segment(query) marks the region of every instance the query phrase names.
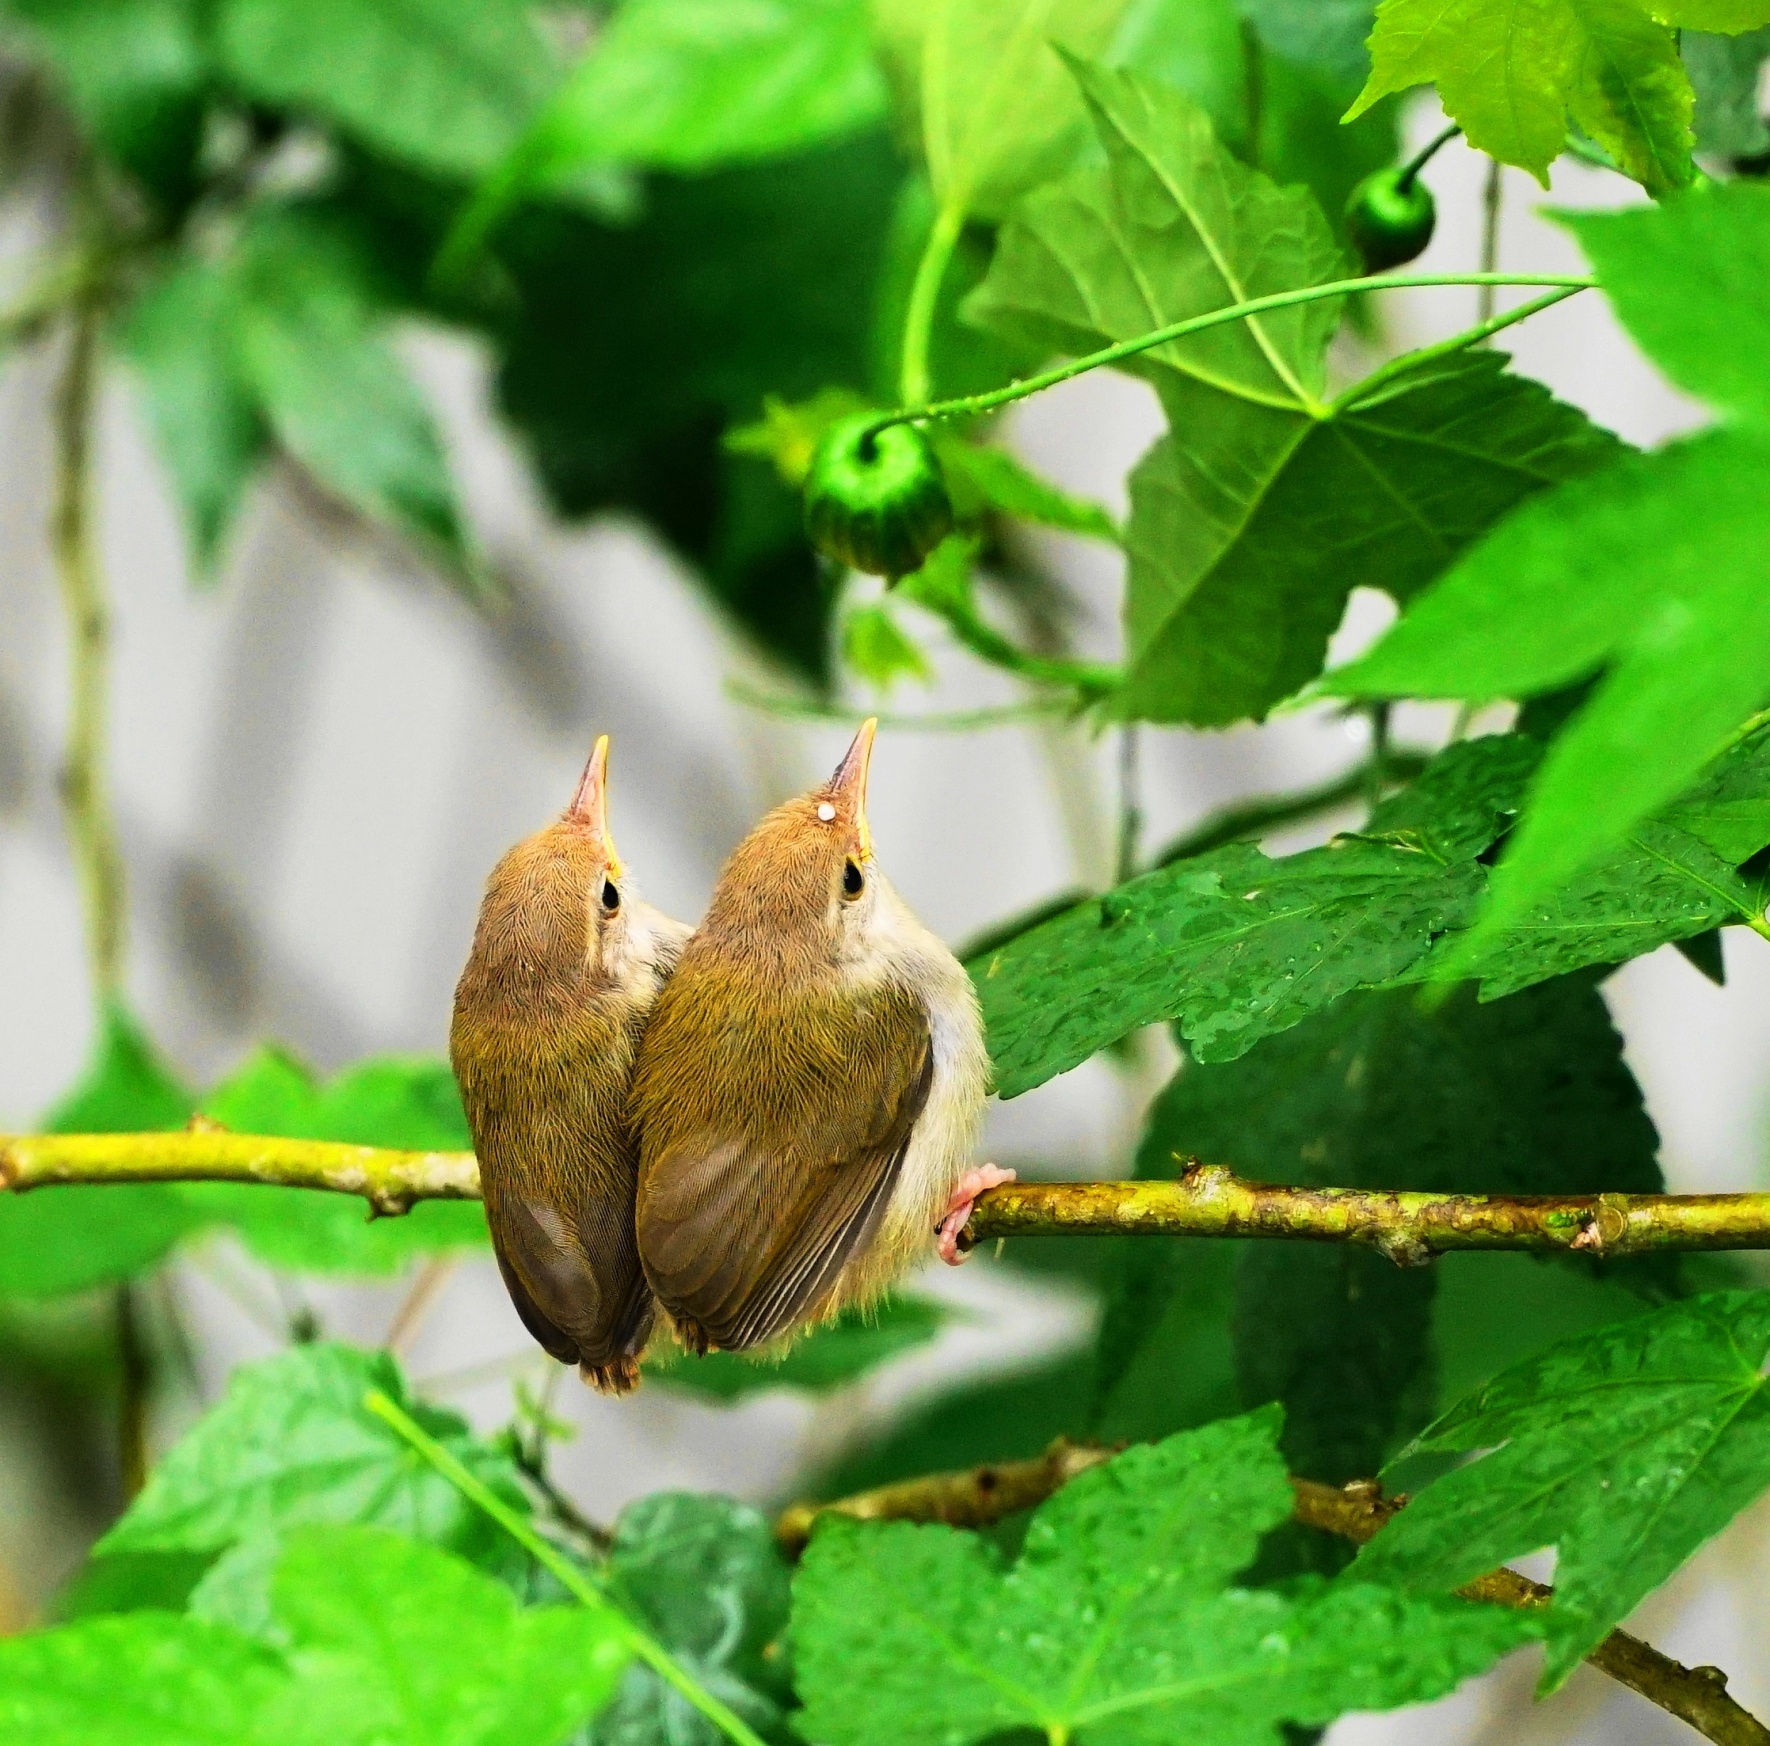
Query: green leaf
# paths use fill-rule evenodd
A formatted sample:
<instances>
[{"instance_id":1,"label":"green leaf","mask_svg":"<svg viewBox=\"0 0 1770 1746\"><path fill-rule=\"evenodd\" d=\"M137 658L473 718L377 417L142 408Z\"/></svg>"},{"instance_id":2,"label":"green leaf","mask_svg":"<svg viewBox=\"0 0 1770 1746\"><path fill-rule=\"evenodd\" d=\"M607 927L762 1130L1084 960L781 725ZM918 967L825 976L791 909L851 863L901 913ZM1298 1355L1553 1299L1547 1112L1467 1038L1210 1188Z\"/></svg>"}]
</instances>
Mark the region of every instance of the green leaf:
<instances>
[{"instance_id":1,"label":"green leaf","mask_svg":"<svg viewBox=\"0 0 1770 1746\"><path fill-rule=\"evenodd\" d=\"M1770 190L1733 187L1709 190L1643 216L1578 221L1627 325L1678 377L1736 413L1740 422L1619 463L1529 503L1464 557L1364 658L1333 676L1327 688L1349 695L1530 696L1603 672L1603 678L1557 739L1538 777L1530 807L1495 878L1491 911L1465 948L1470 957L1627 837L1642 820L1687 786L1743 719L1770 700L1770 630L1757 606L1770 517L1760 485L1770 458L1763 391L1740 366L1758 318L1747 269L1770 256ZM1684 269L1674 285L1651 254L1662 249Z\"/></svg>"},{"instance_id":2,"label":"green leaf","mask_svg":"<svg viewBox=\"0 0 1770 1746\"><path fill-rule=\"evenodd\" d=\"M1414 1445L1419 1451L1491 1451L1435 1481L1361 1553L1354 1572L1421 1591L1452 1587L1497 1564L1547 1545L1558 1548L1545 1687L1553 1687L1650 1592L1770 1483L1770 1413L1763 1366L1770 1349L1770 1294L1723 1293L1693 1300L1569 1341L1508 1370L1440 1418Z\"/></svg>"},{"instance_id":3,"label":"green leaf","mask_svg":"<svg viewBox=\"0 0 1770 1746\"><path fill-rule=\"evenodd\" d=\"M1435 1010L1421 1011L1411 989L1354 994L1232 1063L1183 1067L1158 1104L1160 1135L1171 1149L1267 1182L1467 1193L1662 1193L1655 1132L1602 999L1590 977L1565 977L1487 1004L1465 985ZM1335 1483L1375 1473L1396 1443L1430 1417L1433 1401L1429 1331L1435 1270L1398 1268L1385 1257L1347 1245L1249 1244L1238 1263L1237 1358L1247 1405L1278 1398L1287 1408L1282 1447L1294 1471Z\"/></svg>"},{"instance_id":4,"label":"green leaf","mask_svg":"<svg viewBox=\"0 0 1770 1746\"><path fill-rule=\"evenodd\" d=\"M473 1440L457 1415L408 1402L398 1370L390 1355L326 1343L301 1346L235 1372L223 1400L163 1457L130 1507L99 1543L99 1555L153 1551L221 1552L242 1540L317 1523L351 1522L394 1529L464 1553L480 1562L508 1559L508 1538L362 1403L365 1391L377 1387L402 1403L425 1428L515 1508L528 1509L511 1462Z\"/></svg>"},{"instance_id":5,"label":"green leaf","mask_svg":"<svg viewBox=\"0 0 1770 1746\"><path fill-rule=\"evenodd\" d=\"M199 576L211 576L244 493L267 449L267 432L234 346L235 288L224 264L194 257L178 260L147 285L123 316L121 346L141 382L152 428L183 513L187 538Z\"/></svg>"},{"instance_id":6,"label":"green leaf","mask_svg":"<svg viewBox=\"0 0 1770 1746\"><path fill-rule=\"evenodd\" d=\"M506 1586L447 1553L379 1528L309 1527L292 1534L273 1578L272 1605L299 1677L268 1705L254 1738L278 1746L553 1746L608 1701L631 1655L626 1633L613 1609L558 1605L524 1610Z\"/></svg>"},{"instance_id":7,"label":"green leaf","mask_svg":"<svg viewBox=\"0 0 1770 1746\"><path fill-rule=\"evenodd\" d=\"M471 1141L448 1064L426 1057L385 1057L357 1063L324 1086L284 1051L264 1047L203 1100L204 1112L236 1132L329 1140L410 1150L471 1150ZM423 1201L400 1218L370 1218L355 1196L254 1184L187 1184L181 1192L206 1221L230 1225L262 1260L274 1267L304 1272L388 1273L399 1270L414 1257L488 1242L483 1210L477 1202Z\"/></svg>"},{"instance_id":8,"label":"green leaf","mask_svg":"<svg viewBox=\"0 0 1770 1746\"><path fill-rule=\"evenodd\" d=\"M248 97L279 107L311 110L370 145L423 169L465 178L484 173L502 157L560 75L526 0L311 0L293 7L280 0L222 0L213 29L224 67Z\"/></svg>"},{"instance_id":9,"label":"green leaf","mask_svg":"<svg viewBox=\"0 0 1770 1746\"><path fill-rule=\"evenodd\" d=\"M253 1730L264 1705L288 1680L281 1659L233 1630L161 1612L89 1619L73 1625L0 1641L0 1738L36 1746L230 1746L259 1738Z\"/></svg>"},{"instance_id":10,"label":"green leaf","mask_svg":"<svg viewBox=\"0 0 1770 1746\"><path fill-rule=\"evenodd\" d=\"M819 1395L839 1389L888 1361L932 1342L949 1318L934 1301L914 1296L896 1296L868 1311L847 1311L837 1322L808 1334L784 1354L756 1359L732 1353L715 1353L699 1358L681 1355L647 1365L647 1374L668 1386L716 1399L729 1400L778 1389L791 1389Z\"/></svg>"},{"instance_id":11,"label":"green leaf","mask_svg":"<svg viewBox=\"0 0 1770 1746\"><path fill-rule=\"evenodd\" d=\"M937 1738L953 1746L1022 1728L1098 1744L1184 1739L1202 1746L1267 1740L1278 1720L1323 1723L1348 1710L1390 1708L1442 1694L1535 1632L1527 1616L1357 1586L1308 1586L1284 1595L1225 1586L1252 1558L1260 1533L1289 1515L1290 1493L1274 1443L1277 1416L1266 1412L1133 1449L1073 1481L1034 1514L1020 1557L1010 1566L985 1540L944 1527L828 1521L818 1530L795 1582L793 1634L804 1734L834 1746L895 1746L907 1739Z\"/></svg>"},{"instance_id":12,"label":"green leaf","mask_svg":"<svg viewBox=\"0 0 1770 1746\"><path fill-rule=\"evenodd\" d=\"M1193 385L1171 385L1164 395L1172 428L1133 472L1126 629L1133 663L1115 710L1149 719L1215 725L1262 713L1318 673L1354 586L1377 586L1404 602L1524 498L1612 458L1618 443L1534 383L1505 373L1505 358L1488 352L1435 361L1388 379L1320 419L1244 407L1225 420L1223 397Z\"/></svg>"},{"instance_id":13,"label":"green leaf","mask_svg":"<svg viewBox=\"0 0 1770 1746\"><path fill-rule=\"evenodd\" d=\"M6 12L23 23L52 66L78 118L99 148L132 174L168 215L181 214L198 189L197 161L203 121L203 96L208 74L197 0L9 0Z\"/></svg>"},{"instance_id":14,"label":"green leaf","mask_svg":"<svg viewBox=\"0 0 1770 1746\"><path fill-rule=\"evenodd\" d=\"M1703 189L1693 198L1633 212L1561 213L1559 219L1579 240L1616 312L1633 338L1675 383L1724 412L1743 419L1770 420L1770 386L1752 362L1770 348L1770 316L1760 292L1770 268L1770 189L1747 182Z\"/></svg>"},{"instance_id":15,"label":"green leaf","mask_svg":"<svg viewBox=\"0 0 1770 1746\"><path fill-rule=\"evenodd\" d=\"M698 569L714 598L763 644L808 674L821 677L828 665L830 597L805 538L798 498L756 459L723 454L719 440L726 425L754 419L768 393L792 402L835 384L863 390L872 356L872 299L901 173L886 141L871 135L788 159L687 179L659 178L650 185L645 220L623 231L606 230L558 209L531 209L512 222L499 243L525 314L508 340L497 388L502 409L524 437L556 508L571 516L618 507L639 512Z\"/></svg>"},{"instance_id":16,"label":"green leaf","mask_svg":"<svg viewBox=\"0 0 1770 1746\"><path fill-rule=\"evenodd\" d=\"M912 678L927 684L934 675L920 647L901 629L889 608L881 602L856 606L845 615L842 628L842 655L845 668L880 691L888 690L899 678Z\"/></svg>"},{"instance_id":17,"label":"green leaf","mask_svg":"<svg viewBox=\"0 0 1770 1746\"><path fill-rule=\"evenodd\" d=\"M1680 35L1680 52L1695 93L1694 129L1697 150L1703 154L1726 157L1755 157L1770 151L1770 130L1760 112L1758 96L1764 63L1770 56L1770 27L1735 37L1687 30Z\"/></svg>"},{"instance_id":18,"label":"green leaf","mask_svg":"<svg viewBox=\"0 0 1770 1746\"><path fill-rule=\"evenodd\" d=\"M1366 658L1327 682L1343 694L1489 696L1544 691L1608 661L1607 677L1552 746L1537 779L1529 808L1493 881L1492 906L1467 949L1472 956L1621 841L1649 814L1687 786L1739 722L1770 699L1770 634L1756 608L1770 517L1758 484L1770 462L1770 439L1740 431L1712 433L1624 463L1531 504L1463 560ZM1564 579L1580 575L1583 592L1570 598Z\"/></svg>"},{"instance_id":19,"label":"green leaf","mask_svg":"<svg viewBox=\"0 0 1770 1746\"><path fill-rule=\"evenodd\" d=\"M999 217L1016 197L1062 170L1085 134L1084 110L1057 50L1093 56L1107 48L1127 0L880 0L874 9L882 44L898 78L906 107L917 119L930 178L939 207L984 217Z\"/></svg>"},{"instance_id":20,"label":"green leaf","mask_svg":"<svg viewBox=\"0 0 1770 1746\"><path fill-rule=\"evenodd\" d=\"M935 444L959 519L971 521L987 509L1050 528L1118 544L1122 532L1112 514L1098 502L1074 497L1035 474L1007 450L990 444L967 441L936 431Z\"/></svg>"},{"instance_id":21,"label":"green leaf","mask_svg":"<svg viewBox=\"0 0 1770 1746\"><path fill-rule=\"evenodd\" d=\"M1079 63L1073 68L1108 160L1106 167L1082 169L1023 201L1005 226L989 275L967 304L968 317L1046 352L1078 354L1243 300L1333 280L1346 268L1325 221L1306 190L1282 189L1240 163L1218 143L1206 114L1178 91L1134 75ZM1141 354L1126 365L1161 388L1179 382L1200 383L1251 405L1295 413L1316 402L1323 388L1325 347L1338 316L1338 300L1324 300L1217 327ZM1232 418L1239 410L1212 398L1212 418Z\"/></svg>"},{"instance_id":22,"label":"green leaf","mask_svg":"<svg viewBox=\"0 0 1770 1746\"><path fill-rule=\"evenodd\" d=\"M34 1297L64 1294L129 1277L157 1263L196 1222L174 1186L146 1184L42 1187L27 1194L0 1193L0 1294ZM91 1059L80 1081L43 1120L47 1132L130 1132L182 1128L195 1102L154 1048L144 1030L127 1010L114 1004L103 1011Z\"/></svg>"},{"instance_id":23,"label":"green leaf","mask_svg":"<svg viewBox=\"0 0 1770 1746\"><path fill-rule=\"evenodd\" d=\"M482 585L458 513L439 434L420 392L388 344L362 261L334 229L306 215L271 210L261 212L239 241L235 342L239 366L277 439L322 485L369 519L389 524L414 540L470 592Z\"/></svg>"},{"instance_id":24,"label":"green leaf","mask_svg":"<svg viewBox=\"0 0 1770 1746\"><path fill-rule=\"evenodd\" d=\"M532 187L540 190L588 163L618 163L691 171L792 151L872 125L883 117L887 92L873 53L865 0L629 0L606 25L529 135Z\"/></svg>"},{"instance_id":25,"label":"green leaf","mask_svg":"<svg viewBox=\"0 0 1770 1746\"><path fill-rule=\"evenodd\" d=\"M1141 876L1030 931L970 967L983 1006L998 1093L1015 1097L1141 1026L1173 1018L1203 1060L1230 1059L1358 986L1389 981L1403 974L1438 935L1466 914L1482 890L1482 870L1471 861L1448 867L1384 845L1342 839L1324 848L1274 861L1250 846L1236 845Z\"/></svg>"},{"instance_id":26,"label":"green leaf","mask_svg":"<svg viewBox=\"0 0 1770 1746\"><path fill-rule=\"evenodd\" d=\"M767 1518L748 1506L723 1497L665 1491L642 1499L621 1512L607 1566L613 1589L692 1676L767 1738L780 1735L792 1693L780 1653L789 1606L789 1573ZM721 1737L711 1723L649 1669L635 1666L593 1728L596 1746L718 1746Z\"/></svg>"},{"instance_id":27,"label":"green leaf","mask_svg":"<svg viewBox=\"0 0 1770 1746\"><path fill-rule=\"evenodd\" d=\"M1690 182L1692 91L1679 61L1675 33L1633 0L1543 0L1529 8L1491 0L1381 0L1371 41L1372 73L1350 115L1355 117L1384 95L1435 82L1446 112L1462 125L1471 146L1531 172L1547 188L1549 165L1562 150L1570 116L1628 174L1659 195ZM1669 21L1697 23L1674 4Z\"/></svg>"},{"instance_id":28,"label":"green leaf","mask_svg":"<svg viewBox=\"0 0 1770 1746\"><path fill-rule=\"evenodd\" d=\"M1375 20L1376 0L1240 0L1240 12L1251 22L1263 47L1271 54L1312 69L1338 85L1359 87L1368 76L1370 59L1366 44Z\"/></svg>"}]
</instances>

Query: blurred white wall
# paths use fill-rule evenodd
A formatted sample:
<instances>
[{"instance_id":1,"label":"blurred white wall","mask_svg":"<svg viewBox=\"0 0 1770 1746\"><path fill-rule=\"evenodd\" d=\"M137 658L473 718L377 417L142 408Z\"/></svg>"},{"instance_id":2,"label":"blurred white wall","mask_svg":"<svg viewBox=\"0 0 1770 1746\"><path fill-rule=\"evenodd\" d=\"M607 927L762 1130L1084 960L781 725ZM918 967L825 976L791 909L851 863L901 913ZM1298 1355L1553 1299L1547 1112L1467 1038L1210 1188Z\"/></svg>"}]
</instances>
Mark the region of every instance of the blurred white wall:
<instances>
[{"instance_id":1,"label":"blurred white wall","mask_svg":"<svg viewBox=\"0 0 1770 1746\"><path fill-rule=\"evenodd\" d=\"M614 520L566 530L548 519L519 457L486 409L484 359L455 338L414 333L410 352L442 408L473 523L516 594L513 613L488 625L389 547L319 521L286 478L258 490L218 587L199 593L187 581L179 531L123 376L105 390L99 470L105 569L116 612L115 782L131 879L130 987L154 1034L194 1081L213 1081L261 1037L278 1038L325 1070L372 1051L443 1049L450 996L487 870L501 850L558 811L597 731L614 735L614 825L649 895L679 916L697 917L722 857L761 809L824 774L845 744L845 728L774 720L727 698L728 676L775 685L687 579L636 527ZM0 1124L28 1124L79 1070L92 1028L76 897L54 788L66 702L64 641L46 543L46 399L55 360L37 351L0 372ZM1116 748L1073 730L1005 728L961 737L886 729L874 765L872 810L881 857L914 906L953 941L1065 885L1110 875ZM615 1404L568 1383L554 1401L580 1432L558 1455L560 1479L596 1514L661 1485L717 1488L764 1500L790 1487L795 1469L953 1368L997 1368L1086 1338L1086 1306L977 1262L928 1281L974 1311L936 1347L816 1410L779 1394L723 1411L653 1388ZM1669 950L1627 968L1608 989L1680 1187L1740 1188L1760 1181L1770 1024L1770 954L1737 931L1728 938L1729 986L1715 990ZM1146 845L1229 800L1318 780L1360 756L1362 732L1321 714L1223 734L1141 733ZM1728 1667L1742 1700L1770 1713L1770 1513L1760 1507L1643 1610L1644 1628L1668 1651ZM1429 1712L1340 1724L1335 1742L1682 1741L1682 1727L1592 1674L1527 1715L1528 1672L1512 1667ZM1641 360L1595 296L1583 296L1505 336L1522 367L1636 442L1651 443L1701 418ZM1121 1170L1138 1109L1165 1069L1156 1044L1138 1074L1093 1063L991 1115L990 1155L1080 1177ZM487 1260L453 1271L407 1354L413 1371L488 1426L507 1417L511 1374L540 1370ZM1123 474L1158 429L1153 400L1127 380L1096 376L1021 408L1011 430L1025 456L1071 487L1123 502ZM1540 214L1549 204L1617 204L1629 191L1618 178L1568 168L1547 198L1524 176L1507 174L1500 265L1575 268L1572 240ZM26 1509L33 1449L14 1426L0 1431L0 1558L50 1583L72 1554L68 1526ZM200 1259L177 1270L211 1398L230 1365L274 1345L217 1284L219 1262ZM1433 163L1441 225L1421 270L1475 266L1484 162L1456 144ZM1056 538L1045 548L1079 593L1090 647L1113 651L1119 567L1108 553ZM312 1290L329 1331L379 1341L410 1281ZM1007 682L950 651L929 694L910 686L888 701L903 713L1011 700ZM1468 324L1475 294L1452 289L1393 297L1387 341L1413 344ZM1367 636L1386 616L1376 598L1357 599L1345 638ZM1409 131L1422 139L1441 119L1422 105Z\"/></svg>"}]
</instances>

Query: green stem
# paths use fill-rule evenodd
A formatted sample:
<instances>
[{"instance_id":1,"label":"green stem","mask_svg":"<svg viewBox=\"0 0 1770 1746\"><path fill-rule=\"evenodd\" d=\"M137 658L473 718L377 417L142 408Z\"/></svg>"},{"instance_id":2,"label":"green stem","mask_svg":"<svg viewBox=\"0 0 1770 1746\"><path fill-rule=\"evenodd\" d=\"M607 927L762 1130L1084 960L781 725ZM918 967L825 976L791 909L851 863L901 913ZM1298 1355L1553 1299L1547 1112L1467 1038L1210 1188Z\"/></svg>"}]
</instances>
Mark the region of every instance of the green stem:
<instances>
[{"instance_id":1,"label":"green stem","mask_svg":"<svg viewBox=\"0 0 1770 1746\"><path fill-rule=\"evenodd\" d=\"M1407 288L1494 285L1559 287L1569 292L1597 287L1595 278L1580 275L1464 274L1392 274L1370 275L1277 293L1229 306L1177 322L1129 340L1118 342L996 390L924 404L913 404L881 416L871 427L874 434L894 424L976 416L1029 396L1093 370L1113 364L1191 334L1272 311L1359 292Z\"/></svg>"},{"instance_id":2,"label":"green stem","mask_svg":"<svg viewBox=\"0 0 1770 1746\"><path fill-rule=\"evenodd\" d=\"M1398 179L1398 185L1404 190L1410 187L1420 172L1436 153L1448 142L1462 133L1460 125L1452 123L1430 141L1404 166Z\"/></svg>"},{"instance_id":3,"label":"green stem","mask_svg":"<svg viewBox=\"0 0 1770 1746\"><path fill-rule=\"evenodd\" d=\"M1330 413L1337 413L1353 402L1363 400L1378 386L1433 359L1478 345L1493 335L1574 295L1586 286L1568 286L1552 290L1513 309L1491 317L1440 342L1408 352L1388 361L1330 402Z\"/></svg>"},{"instance_id":4,"label":"green stem","mask_svg":"<svg viewBox=\"0 0 1770 1746\"><path fill-rule=\"evenodd\" d=\"M939 209L923 249L912 286L905 316L900 365L900 399L910 406L926 400L930 391L929 356L933 323L942 283L965 222L964 204L951 200Z\"/></svg>"},{"instance_id":5,"label":"green stem","mask_svg":"<svg viewBox=\"0 0 1770 1746\"><path fill-rule=\"evenodd\" d=\"M433 1438L381 1390L371 1389L364 1396L364 1406L396 1431L427 1462L506 1531L588 1609L608 1615L614 1621L634 1654L738 1746L766 1746L759 1736L723 1702L697 1682L657 1641L641 1629L579 1569Z\"/></svg>"}]
</instances>

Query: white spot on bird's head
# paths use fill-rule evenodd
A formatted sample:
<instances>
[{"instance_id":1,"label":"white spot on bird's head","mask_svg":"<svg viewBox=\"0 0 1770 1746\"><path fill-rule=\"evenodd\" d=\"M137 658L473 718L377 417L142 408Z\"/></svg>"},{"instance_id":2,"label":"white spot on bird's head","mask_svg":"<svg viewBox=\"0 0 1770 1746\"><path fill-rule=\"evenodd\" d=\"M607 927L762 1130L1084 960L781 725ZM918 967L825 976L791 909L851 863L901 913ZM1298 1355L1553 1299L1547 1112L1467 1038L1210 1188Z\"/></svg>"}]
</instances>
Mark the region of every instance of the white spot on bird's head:
<instances>
[{"instance_id":1,"label":"white spot on bird's head","mask_svg":"<svg viewBox=\"0 0 1770 1746\"><path fill-rule=\"evenodd\" d=\"M816 809L816 817L823 822L829 822L834 820L836 816L836 807L828 802L820 802Z\"/></svg>"}]
</instances>

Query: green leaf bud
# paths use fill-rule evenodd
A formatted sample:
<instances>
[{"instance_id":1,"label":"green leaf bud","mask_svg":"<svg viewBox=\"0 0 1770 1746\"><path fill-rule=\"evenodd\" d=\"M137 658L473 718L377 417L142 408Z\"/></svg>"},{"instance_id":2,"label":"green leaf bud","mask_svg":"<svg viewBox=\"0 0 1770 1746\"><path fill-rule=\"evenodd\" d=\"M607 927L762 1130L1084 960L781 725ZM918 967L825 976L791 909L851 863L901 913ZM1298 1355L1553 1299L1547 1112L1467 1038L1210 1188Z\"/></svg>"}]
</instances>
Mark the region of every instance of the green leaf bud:
<instances>
[{"instance_id":1,"label":"green leaf bud","mask_svg":"<svg viewBox=\"0 0 1770 1746\"><path fill-rule=\"evenodd\" d=\"M828 557L856 569L881 574L893 580L916 569L953 527L952 507L939 462L922 431L906 423L875 429L878 413L862 413L843 420L825 434L812 458L804 489L804 525L813 544Z\"/></svg>"},{"instance_id":2,"label":"green leaf bud","mask_svg":"<svg viewBox=\"0 0 1770 1746\"><path fill-rule=\"evenodd\" d=\"M1345 217L1346 227L1368 270L1378 273L1414 260L1425 250L1435 230L1435 202L1429 188L1407 169L1391 167L1370 174L1357 184L1347 202Z\"/></svg>"}]
</instances>

